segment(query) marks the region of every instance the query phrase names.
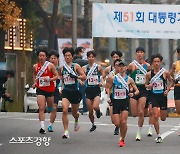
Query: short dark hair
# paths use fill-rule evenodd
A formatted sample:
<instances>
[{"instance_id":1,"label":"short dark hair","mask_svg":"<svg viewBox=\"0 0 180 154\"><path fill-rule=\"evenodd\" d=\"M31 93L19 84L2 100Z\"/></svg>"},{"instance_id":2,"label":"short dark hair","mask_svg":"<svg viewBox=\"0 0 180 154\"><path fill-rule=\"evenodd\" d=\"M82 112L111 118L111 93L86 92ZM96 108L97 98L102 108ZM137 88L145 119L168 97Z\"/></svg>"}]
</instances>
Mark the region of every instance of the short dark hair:
<instances>
[{"instance_id":1,"label":"short dark hair","mask_svg":"<svg viewBox=\"0 0 180 154\"><path fill-rule=\"evenodd\" d=\"M115 50L113 51L112 51L110 56L112 57L116 54L120 57L122 57L122 52L119 50Z\"/></svg>"},{"instance_id":2,"label":"short dark hair","mask_svg":"<svg viewBox=\"0 0 180 154\"><path fill-rule=\"evenodd\" d=\"M47 57L48 55L47 48L39 48L37 51L37 55L38 57L40 52L44 52L46 55Z\"/></svg>"},{"instance_id":3,"label":"short dark hair","mask_svg":"<svg viewBox=\"0 0 180 154\"><path fill-rule=\"evenodd\" d=\"M81 52L84 52L82 51L83 47L77 47L75 50L75 54L77 55Z\"/></svg>"},{"instance_id":4,"label":"short dark hair","mask_svg":"<svg viewBox=\"0 0 180 154\"><path fill-rule=\"evenodd\" d=\"M95 58L96 56L96 55L95 51L88 51L87 53L87 57L88 57L92 54Z\"/></svg>"},{"instance_id":5,"label":"short dark hair","mask_svg":"<svg viewBox=\"0 0 180 154\"><path fill-rule=\"evenodd\" d=\"M73 57L74 53L74 49L72 48L67 48L67 47L63 49L63 55L64 55L68 52L70 52Z\"/></svg>"},{"instance_id":6,"label":"short dark hair","mask_svg":"<svg viewBox=\"0 0 180 154\"><path fill-rule=\"evenodd\" d=\"M13 70L7 70L6 73L6 75L9 75L14 78L15 73L14 72Z\"/></svg>"},{"instance_id":7,"label":"short dark hair","mask_svg":"<svg viewBox=\"0 0 180 154\"><path fill-rule=\"evenodd\" d=\"M49 59L52 55L53 55L57 57L58 58L59 58L59 54L56 50L52 49L51 49L48 54Z\"/></svg>"},{"instance_id":8,"label":"short dark hair","mask_svg":"<svg viewBox=\"0 0 180 154\"><path fill-rule=\"evenodd\" d=\"M180 48L177 48L177 53L180 53Z\"/></svg>"},{"instance_id":9,"label":"short dark hair","mask_svg":"<svg viewBox=\"0 0 180 154\"><path fill-rule=\"evenodd\" d=\"M38 57L40 52L44 52L46 55L47 57L48 55L47 48L39 48L37 51L37 55Z\"/></svg>"},{"instance_id":10,"label":"short dark hair","mask_svg":"<svg viewBox=\"0 0 180 154\"><path fill-rule=\"evenodd\" d=\"M123 60L117 59L116 59L113 64L114 67L115 65L116 62L121 62Z\"/></svg>"},{"instance_id":11,"label":"short dark hair","mask_svg":"<svg viewBox=\"0 0 180 154\"><path fill-rule=\"evenodd\" d=\"M158 53L156 54L151 56L151 64L155 58L159 58L161 62L163 59L163 57Z\"/></svg>"},{"instance_id":12,"label":"short dark hair","mask_svg":"<svg viewBox=\"0 0 180 154\"><path fill-rule=\"evenodd\" d=\"M143 51L145 54L145 51L143 47L138 47L137 49L136 47L136 52L141 51Z\"/></svg>"}]
</instances>

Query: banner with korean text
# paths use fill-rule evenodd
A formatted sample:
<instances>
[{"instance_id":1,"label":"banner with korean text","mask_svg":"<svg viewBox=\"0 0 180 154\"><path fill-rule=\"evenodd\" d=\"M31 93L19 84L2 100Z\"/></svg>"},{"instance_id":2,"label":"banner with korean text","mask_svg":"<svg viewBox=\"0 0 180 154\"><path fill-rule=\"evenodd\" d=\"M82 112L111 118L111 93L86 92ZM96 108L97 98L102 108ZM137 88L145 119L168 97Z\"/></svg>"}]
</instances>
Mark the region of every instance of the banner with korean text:
<instances>
[{"instance_id":1,"label":"banner with korean text","mask_svg":"<svg viewBox=\"0 0 180 154\"><path fill-rule=\"evenodd\" d=\"M180 5L157 5L135 4L111 4L97 3L93 3L92 29L92 37L110 37L133 38L148 38L169 39L180 39Z\"/></svg>"}]
</instances>

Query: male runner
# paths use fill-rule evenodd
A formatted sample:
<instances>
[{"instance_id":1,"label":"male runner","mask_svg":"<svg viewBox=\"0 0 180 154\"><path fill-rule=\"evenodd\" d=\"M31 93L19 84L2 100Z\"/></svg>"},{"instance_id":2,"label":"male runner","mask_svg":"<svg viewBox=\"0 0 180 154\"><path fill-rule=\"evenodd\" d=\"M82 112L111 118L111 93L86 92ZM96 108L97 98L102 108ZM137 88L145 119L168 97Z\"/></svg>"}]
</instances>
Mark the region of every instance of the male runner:
<instances>
[{"instance_id":1,"label":"male runner","mask_svg":"<svg viewBox=\"0 0 180 154\"><path fill-rule=\"evenodd\" d=\"M163 68L161 68L161 66L163 58L160 54L156 54L151 57L152 64L153 70L149 71L146 76L146 83L145 85L147 89L152 90L151 99L154 115L154 125L157 135L156 143L162 143L163 140L160 134L159 122L158 109L160 106L160 116L162 121L164 121L166 120L167 112L167 95L171 88L173 84L173 80L168 71ZM169 81L169 85L167 88L167 79Z\"/></svg>"},{"instance_id":2,"label":"male runner","mask_svg":"<svg viewBox=\"0 0 180 154\"><path fill-rule=\"evenodd\" d=\"M54 82L55 85L54 98L53 111L51 112L50 119L50 123L48 127L48 131L51 132L53 132L53 128L52 126L56 118L57 109L59 100L61 100L61 96L60 92L61 92L59 88L60 88L60 77L57 77L59 78L55 81ZM56 69L58 73L60 68L59 66L58 63L59 65L59 55L57 51L55 50L51 50L48 55L49 59L49 60L53 65L54 63L54 65Z\"/></svg>"},{"instance_id":3,"label":"male runner","mask_svg":"<svg viewBox=\"0 0 180 154\"><path fill-rule=\"evenodd\" d=\"M105 80L108 75L112 74L116 75L114 73L114 67L115 66L111 65L107 67L106 67L103 72L102 78ZM111 57L113 62L113 64L116 59L121 59L122 58L122 54L121 51L117 50L111 52ZM110 103L110 114L112 123L114 124L113 120L114 114L113 116L112 106ZM115 126L114 135L119 135L119 129L120 128L116 127Z\"/></svg>"},{"instance_id":4,"label":"male runner","mask_svg":"<svg viewBox=\"0 0 180 154\"><path fill-rule=\"evenodd\" d=\"M65 63L64 65L60 67L60 75L62 79L64 86L62 92L62 103L63 111L62 118L64 129L64 133L62 136L63 139L65 139L69 138L68 125L69 121L68 120L68 108L71 102L71 111L73 116L75 120L74 127L74 131L78 131L80 126L79 127L78 121L79 115L78 111L80 100L81 102L82 97L79 91L78 87L78 79L83 80L87 79L86 78L86 76L79 64L75 63L72 63L72 61L74 53L74 49L72 48L64 48L63 50L63 54L65 59Z\"/></svg>"},{"instance_id":5,"label":"male runner","mask_svg":"<svg viewBox=\"0 0 180 154\"><path fill-rule=\"evenodd\" d=\"M129 107L129 97L131 97L136 95L140 92L139 91L134 82L132 78L127 75L126 74L127 67L125 63L126 62L121 61L118 59L114 61L114 65L116 72L120 72L115 75L116 76L111 75L109 78L109 81L107 87L107 92L109 97L108 102L113 105L114 123L116 126L120 128L120 139L119 143L118 143L120 147L124 147L125 145L125 144L124 140L126 135L127 129L127 122ZM134 92L129 92L129 87L130 85L132 89L133 87ZM111 92L112 90L112 94ZM111 100L110 98L111 96Z\"/></svg>"},{"instance_id":6,"label":"male runner","mask_svg":"<svg viewBox=\"0 0 180 154\"><path fill-rule=\"evenodd\" d=\"M146 102L147 92L146 88L145 87L145 77L148 70L150 70L150 64L146 63L144 59L145 54L145 50L141 47L138 47L136 50L136 60L135 60L129 64L128 69L129 73L130 71L130 76L135 82L135 83L139 90L139 94L138 95L131 98L130 97L131 112L133 117L136 117L138 113L139 118L138 121L138 130L136 136L136 141L140 141L141 139L141 132L144 121L144 110Z\"/></svg>"},{"instance_id":7,"label":"male runner","mask_svg":"<svg viewBox=\"0 0 180 154\"><path fill-rule=\"evenodd\" d=\"M101 114L99 106L100 100L101 91L100 86L104 85L103 84L103 78L101 83L100 79L101 80L100 78L103 73L103 70L101 66L96 64L95 61L96 53L93 51L88 51L87 54L88 64L82 67L83 70L86 74L87 78L86 79L86 91L85 89L86 97L86 101L89 113L89 118L92 124L92 126L90 130L90 132L94 131L96 129L96 125L94 123L94 111L95 109L96 113L97 118L100 118Z\"/></svg>"},{"instance_id":8,"label":"male runner","mask_svg":"<svg viewBox=\"0 0 180 154\"><path fill-rule=\"evenodd\" d=\"M34 89L36 86L37 101L39 108L39 117L40 123L41 129L40 127L39 133L44 134L46 133L44 123L45 117L44 113L46 104L47 101L49 111L52 111L52 108L54 100L54 89L55 91L54 81L57 80L58 76L58 74L54 65L46 60L47 58L47 51L45 50L39 50L37 53L39 61L38 63L33 65L33 79L34 83L32 86Z\"/></svg>"}]
</instances>

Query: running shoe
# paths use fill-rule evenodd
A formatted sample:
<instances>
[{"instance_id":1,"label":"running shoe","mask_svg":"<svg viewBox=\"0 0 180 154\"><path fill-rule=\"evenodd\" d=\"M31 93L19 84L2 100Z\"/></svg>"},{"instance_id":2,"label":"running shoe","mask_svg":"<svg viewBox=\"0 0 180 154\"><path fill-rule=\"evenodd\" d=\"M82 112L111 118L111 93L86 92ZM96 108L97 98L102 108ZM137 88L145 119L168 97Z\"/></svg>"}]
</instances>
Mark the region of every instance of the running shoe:
<instances>
[{"instance_id":1,"label":"running shoe","mask_svg":"<svg viewBox=\"0 0 180 154\"><path fill-rule=\"evenodd\" d=\"M101 117L101 113L100 110L97 110L96 113L96 117L99 118Z\"/></svg>"},{"instance_id":2,"label":"running shoe","mask_svg":"<svg viewBox=\"0 0 180 154\"><path fill-rule=\"evenodd\" d=\"M63 135L62 136L63 139L67 139L70 138L68 131L65 131Z\"/></svg>"},{"instance_id":3,"label":"running shoe","mask_svg":"<svg viewBox=\"0 0 180 154\"><path fill-rule=\"evenodd\" d=\"M49 125L48 128L48 132L53 132L53 129L51 125Z\"/></svg>"},{"instance_id":4,"label":"running shoe","mask_svg":"<svg viewBox=\"0 0 180 154\"><path fill-rule=\"evenodd\" d=\"M119 129L120 128L116 127L115 126L114 135L119 135Z\"/></svg>"},{"instance_id":5,"label":"running shoe","mask_svg":"<svg viewBox=\"0 0 180 154\"><path fill-rule=\"evenodd\" d=\"M79 130L80 126L78 123L78 121L74 123L74 130L75 132Z\"/></svg>"},{"instance_id":6,"label":"running shoe","mask_svg":"<svg viewBox=\"0 0 180 154\"><path fill-rule=\"evenodd\" d=\"M156 143L162 143L163 141L163 139L159 136L158 138L157 136Z\"/></svg>"},{"instance_id":7,"label":"running shoe","mask_svg":"<svg viewBox=\"0 0 180 154\"><path fill-rule=\"evenodd\" d=\"M152 137L152 129L149 129L148 134L147 136L150 137Z\"/></svg>"},{"instance_id":8,"label":"running shoe","mask_svg":"<svg viewBox=\"0 0 180 154\"><path fill-rule=\"evenodd\" d=\"M141 137L140 133L137 133L136 137L136 141L141 141Z\"/></svg>"},{"instance_id":9,"label":"running shoe","mask_svg":"<svg viewBox=\"0 0 180 154\"><path fill-rule=\"evenodd\" d=\"M46 134L46 132L42 127L39 131L40 134Z\"/></svg>"},{"instance_id":10,"label":"running shoe","mask_svg":"<svg viewBox=\"0 0 180 154\"><path fill-rule=\"evenodd\" d=\"M120 146L118 147L125 147L125 143L124 140L120 140L118 145Z\"/></svg>"},{"instance_id":11,"label":"running shoe","mask_svg":"<svg viewBox=\"0 0 180 154\"><path fill-rule=\"evenodd\" d=\"M90 132L92 132L96 130L96 125L92 125L92 129L91 127Z\"/></svg>"}]
</instances>

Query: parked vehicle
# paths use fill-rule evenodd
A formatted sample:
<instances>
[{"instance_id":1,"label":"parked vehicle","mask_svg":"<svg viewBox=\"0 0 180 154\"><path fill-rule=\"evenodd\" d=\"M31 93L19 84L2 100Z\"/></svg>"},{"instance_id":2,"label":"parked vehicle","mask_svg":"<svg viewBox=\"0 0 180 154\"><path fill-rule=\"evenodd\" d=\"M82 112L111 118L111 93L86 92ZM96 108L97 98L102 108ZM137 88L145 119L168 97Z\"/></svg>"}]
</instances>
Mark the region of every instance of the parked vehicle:
<instances>
[{"instance_id":1,"label":"parked vehicle","mask_svg":"<svg viewBox=\"0 0 180 154\"><path fill-rule=\"evenodd\" d=\"M24 112L38 112L37 98L36 93L36 89L31 88L30 86L30 89L28 85L25 86L26 92L24 96ZM62 111L62 101L61 99L58 103L58 106L57 111ZM79 108L81 108L79 109L83 108L82 102L81 100ZM69 112L71 109L71 105L69 108Z\"/></svg>"}]
</instances>

